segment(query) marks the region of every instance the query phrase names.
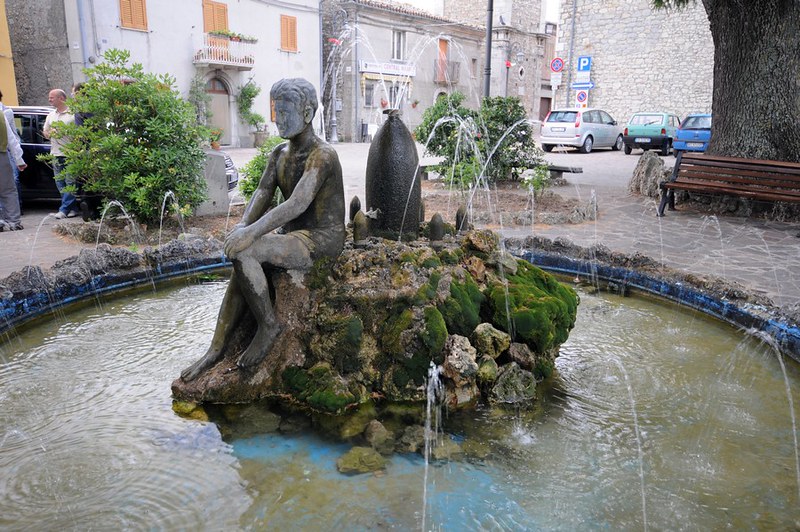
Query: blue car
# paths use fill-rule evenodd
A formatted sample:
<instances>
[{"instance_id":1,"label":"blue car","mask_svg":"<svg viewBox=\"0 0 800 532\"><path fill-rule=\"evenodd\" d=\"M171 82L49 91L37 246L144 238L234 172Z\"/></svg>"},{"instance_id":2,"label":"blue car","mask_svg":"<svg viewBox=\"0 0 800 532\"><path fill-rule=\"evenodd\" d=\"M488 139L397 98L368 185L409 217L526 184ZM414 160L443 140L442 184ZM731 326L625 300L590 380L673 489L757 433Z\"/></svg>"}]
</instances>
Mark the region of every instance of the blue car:
<instances>
[{"instance_id":1,"label":"blue car","mask_svg":"<svg viewBox=\"0 0 800 532\"><path fill-rule=\"evenodd\" d=\"M673 143L673 153L676 158L681 151L690 151L703 152L706 150L711 137L712 116L709 114L689 114L683 121L676 131Z\"/></svg>"}]
</instances>

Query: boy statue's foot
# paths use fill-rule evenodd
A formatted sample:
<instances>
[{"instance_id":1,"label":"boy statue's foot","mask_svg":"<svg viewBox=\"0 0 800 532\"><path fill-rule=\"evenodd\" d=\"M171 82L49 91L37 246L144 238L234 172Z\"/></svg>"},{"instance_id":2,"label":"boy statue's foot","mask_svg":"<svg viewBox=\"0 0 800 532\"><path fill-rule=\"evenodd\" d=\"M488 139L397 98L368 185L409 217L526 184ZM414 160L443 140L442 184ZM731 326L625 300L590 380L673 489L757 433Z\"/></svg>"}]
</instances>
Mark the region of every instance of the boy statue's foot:
<instances>
[{"instance_id":1,"label":"boy statue's foot","mask_svg":"<svg viewBox=\"0 0 800 532\"><path fill-rule=\"evenodd\" d=\"M186 382L192 381L218 361L222 354L222 349L214 349L212 346L203 357L181 372L181 379Z\"/></svg>"},{"instance_id":2,"label":"boy statue's foot","mask_svg":"<svg viewBox=\"0 0 800 532\"><path fill-rule=\"evenodd\" d=\"M276 325L270 327L266 327L259 325L256 333L250 344L237 361L237 366L243 369L250 368L261 362L269 353L274 342L281 331L280 327Z\"/></svg>"}]
</instances>

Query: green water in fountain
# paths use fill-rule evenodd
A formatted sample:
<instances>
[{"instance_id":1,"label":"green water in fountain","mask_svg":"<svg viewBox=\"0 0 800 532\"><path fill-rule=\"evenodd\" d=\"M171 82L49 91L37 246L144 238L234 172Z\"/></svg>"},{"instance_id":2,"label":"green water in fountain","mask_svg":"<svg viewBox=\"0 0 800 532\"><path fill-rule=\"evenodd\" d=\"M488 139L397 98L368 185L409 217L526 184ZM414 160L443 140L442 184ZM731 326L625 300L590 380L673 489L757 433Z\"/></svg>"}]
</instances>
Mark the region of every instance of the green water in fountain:
<instances>
[{"instance_id":1,"label":"green water in fountain","mask_svg":"<svg viewBox=\"0 0 800 532\"><path fill-rule=\"evenodd\" d=\"M197 358L209 343L225 282L174 287L114 300L57 317L0 345L0 529L264 529L321 530L422 529L423 491L427 492L426 528L514 530L645 529L796 528L799 515L793 426L782 369L772 350L721 323L677 307L637 298L581 294L578 322L557 361L557 373L534 410L520 413L488 408L443 419L445 433L474 451L464 460L432 464L424 491L424 461L417 455L393 455L385 473L346 477L336 472L335 461L350 445L324 440L312 432L221 435L215 424L182 419L171 411L170 383L181 370ZM800 405L800 367L786 360L787 376L794 402Z\"/></svg>"}]
</instances>

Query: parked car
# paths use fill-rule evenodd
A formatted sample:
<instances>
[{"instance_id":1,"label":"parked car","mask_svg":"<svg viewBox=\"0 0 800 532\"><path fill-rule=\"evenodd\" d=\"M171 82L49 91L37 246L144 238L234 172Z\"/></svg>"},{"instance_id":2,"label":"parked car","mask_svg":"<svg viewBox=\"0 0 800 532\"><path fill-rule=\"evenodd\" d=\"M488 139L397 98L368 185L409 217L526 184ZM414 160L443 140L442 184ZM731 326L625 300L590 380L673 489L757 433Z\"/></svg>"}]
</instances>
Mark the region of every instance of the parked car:
<instances>
[{"instance_id":1,"label":"parked car","mask_svg":"<svg viewBox=\"0 0 800 532\"><path fill-rule=\"evenodd\" d=\"M680 123L680 118L675 114L663 112L642 112L633 114L623 132L624 148L625 154L631 154L633 148L640 148L645 151L659 148L661 155L668 155L672 146L676 131Z\"/></svg>"},{"instance_id":2,"label":"parked car","mask_svg":"<svg viewBox=\"0 0 800 532\"><path fill-rule=\"evenodd\" d=\"M689 114L680 125L676 132L675 139L673 143L673 153L676 157L682 151L694 151L703 152L706 150L711 137L712 116L709 114L701 114Z\"/></svg>"},{"instance_id":3,"label":"parked car","mask_svg":"<svg viewBox=\"0 0 800 532\"><path fill-rule=\"evenodd\" d=\"M14 113L15 127L20 137L24 160L27 165L26 169L20 173L20 195L23 202L34 200L60 200L61 196L56 187L51 166L37 160L37 155L50 153L50 141L43 136L43 129L46 117L53 109L52 107L16 106L11 107Z\"/></svg>"},{"instance_id":4,"label":"parked car","mask_svg":"<svg viewBox=\"0 0 800 532\"><path fill-rule=\"evenodd\" d=\"M569 146L576 147L581 153L589 153L596 147L609 147L613 150L620 150L623 145L622 129L609 113L600 109L585 108L555 109L549 112L542 125L540 142L544 151L551 152L555 146Z\"/></svg>"}]
</instances>

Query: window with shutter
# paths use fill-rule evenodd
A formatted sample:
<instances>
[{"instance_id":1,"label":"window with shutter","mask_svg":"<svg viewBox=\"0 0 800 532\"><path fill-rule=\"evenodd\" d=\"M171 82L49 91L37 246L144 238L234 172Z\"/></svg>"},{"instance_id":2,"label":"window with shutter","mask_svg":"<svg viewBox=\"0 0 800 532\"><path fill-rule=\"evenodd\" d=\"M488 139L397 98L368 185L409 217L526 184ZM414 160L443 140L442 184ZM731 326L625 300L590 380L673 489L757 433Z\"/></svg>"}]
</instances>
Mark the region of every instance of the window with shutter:
<instances>
[{"instance_id":1,"label":"window with shutter","mask_svg":"<svg viewBox=\"0 0 800 532\"><path fill-rule=\"evenodd\" d=\"M281 51L298 52L297 37L297 18L292 16L281 15L280 21L281 41Z\"/></svg>"},{"instance_id":2,"label":"window with shutter","mask_svg":"<svg viewBox=\"0 0 800 532\"><path fill-rule=\"evenodd\" d=\"M146 0L119 0L120 12L120 26L124 28L142 30L147 30Z\"/></svg>"},{"instance_id":3,"label":"window with shutter","mask_svg":"<svg viewBox=\"0 0 800 532\"><path fill-rule=\"evenodd\" d=\"M202 5L203 13L204 32L207 33L213 31L228 30L228 24L227 5L223 3L210 0L204 0Z\"/></svg>"}]
</instances>

